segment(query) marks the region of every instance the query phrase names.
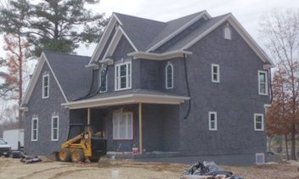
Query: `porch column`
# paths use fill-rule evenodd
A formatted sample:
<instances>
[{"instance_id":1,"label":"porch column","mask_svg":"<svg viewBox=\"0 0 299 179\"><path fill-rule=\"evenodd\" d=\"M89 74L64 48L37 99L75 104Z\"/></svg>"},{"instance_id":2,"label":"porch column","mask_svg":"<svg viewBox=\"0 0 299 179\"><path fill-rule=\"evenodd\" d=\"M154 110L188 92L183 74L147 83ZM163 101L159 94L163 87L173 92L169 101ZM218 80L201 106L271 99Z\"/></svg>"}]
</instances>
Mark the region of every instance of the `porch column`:
<instances>
[{"instance_id":1,"label":"porch column","mask_svg":"<svg viewBox=\"0 0 299 179\"><path fill-rule=\"evenodd\" d=\"M139 112L139 151L141 155L143 150L142 131L142 103L139 103L138 112L139 110L138 114Z\"/></svg>"},{"instance_id":2,"label":"porch column","mask_svg":"<svg viewBox=\"0 0 299 179\"><path fill-rule=\"evenodd\" d=\"M87 108L87 124L89 127L90 123L90 116L91 118L90 112L90 108Z\"/></svg>"}]
</instances>

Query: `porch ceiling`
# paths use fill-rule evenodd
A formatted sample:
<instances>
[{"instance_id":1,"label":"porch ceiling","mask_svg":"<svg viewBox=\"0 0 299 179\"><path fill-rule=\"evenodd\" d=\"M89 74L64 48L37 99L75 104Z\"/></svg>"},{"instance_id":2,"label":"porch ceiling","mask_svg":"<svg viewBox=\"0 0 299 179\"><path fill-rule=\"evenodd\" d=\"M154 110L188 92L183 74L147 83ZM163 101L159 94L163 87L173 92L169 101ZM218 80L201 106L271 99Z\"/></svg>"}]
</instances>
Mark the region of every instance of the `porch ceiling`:
<instances>
[{"instance_id":1,"label":"porch ceiling","mask_svg":"<svg viewBox=\"0 0 299 179\"><path fill-rule=\"evenodd\" d=\"M93 98L83 100L64 103L62 105L70 109L74 109L89 108L96 107L113 106L118 105L139 103L154 104L164 104L177 105L182 103L186 100L190 100L190 97L164 94L152 94L130 93L132 94L127 94L112 96L108 96L102 97L100 96Z\"/></svg>"}]
</instances>

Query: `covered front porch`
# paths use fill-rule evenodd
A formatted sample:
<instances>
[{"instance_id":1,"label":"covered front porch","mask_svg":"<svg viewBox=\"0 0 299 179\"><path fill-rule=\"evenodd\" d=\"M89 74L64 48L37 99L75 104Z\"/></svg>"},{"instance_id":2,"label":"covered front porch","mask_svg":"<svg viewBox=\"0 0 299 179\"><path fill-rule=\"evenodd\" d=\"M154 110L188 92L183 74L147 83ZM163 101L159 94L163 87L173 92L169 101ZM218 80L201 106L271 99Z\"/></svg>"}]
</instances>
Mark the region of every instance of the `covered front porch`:
<instances>
[{"instance_id":1,"label":"covered front porch","mask_svg":"<svg viewBox=\"0 0 299 179\"><path fill-rule=\"evenodd\" d=\"M179 139L179 112L180 104L189 99L190 98L185 97L159 95L131 95L124 98L124 95L116 97L104 97L91 100L91 99L64 104L70 109L70 123L82 123L92 126L95 135L99 135L107 140L107 150L108 154L143 154L143 155L151 153L176 153L179 149L178 141ZM115 98L118 99L116 104Z\"/></svg>"}]
</instances>

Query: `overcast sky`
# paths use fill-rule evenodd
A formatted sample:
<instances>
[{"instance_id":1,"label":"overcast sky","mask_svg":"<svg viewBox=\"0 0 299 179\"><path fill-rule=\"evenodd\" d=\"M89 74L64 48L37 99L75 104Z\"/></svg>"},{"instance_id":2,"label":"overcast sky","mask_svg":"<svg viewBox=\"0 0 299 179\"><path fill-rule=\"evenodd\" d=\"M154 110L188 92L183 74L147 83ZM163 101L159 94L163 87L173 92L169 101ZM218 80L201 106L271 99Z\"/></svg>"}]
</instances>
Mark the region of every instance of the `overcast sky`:
<instances>
[{"instance_id":1,"label":"overcast sky","mask_svg":"<svg viewBox=\"0 0 299 179\"><path fill-rule=\"evenodd\" d=\"M197 12L204 10L207 10L213 17L231 12L240 22L256 41L260 42L260 38L258 32L259 27L258 26L259 22L264 15L274 9L287 8L299 8L299 0L180 0L182 1L176 0L102 0L99 4L93 5L92 9L96 12L100 13L105 12L106 16L110 16L112 12L117 12L136 16L158 20L162 21L166 21ZM91 46L89 50L82 48L77 50L78 54L89 55L92 51L94 46Z\"/></svg>"}]
</instances>

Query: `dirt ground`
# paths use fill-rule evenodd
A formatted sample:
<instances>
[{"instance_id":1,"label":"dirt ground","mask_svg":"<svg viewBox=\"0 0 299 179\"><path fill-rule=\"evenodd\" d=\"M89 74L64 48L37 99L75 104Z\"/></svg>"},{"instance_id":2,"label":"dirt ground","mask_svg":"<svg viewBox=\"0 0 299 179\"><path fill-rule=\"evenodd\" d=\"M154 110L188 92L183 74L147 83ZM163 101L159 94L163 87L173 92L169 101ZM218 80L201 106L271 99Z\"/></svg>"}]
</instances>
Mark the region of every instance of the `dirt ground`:
<instances>
[{"instance_id":1,"label":"dirt ground","mask_svg":"<svg viewBox=\"0 0 299 179\"><path fill-rule=\"evenodd\" d=\"M182 172L189 165L181 164L151 163L144 163L125 160L119 161L104 161L99 163L79 164L67 163L52 161L44 161L40 163L30 164L23 164L18 159L0 158L0 179L41 179L39 178L48 179L70 179L83 178L94 179L92 178L101 179L173 179L180 178ZM231 171L235 174L243 177L247 179L299 179L299 171L298 173L299 162L290 161L278 164L245 167L227 166L221 166L226 170Z\"/></svg>"}]
</instances>

